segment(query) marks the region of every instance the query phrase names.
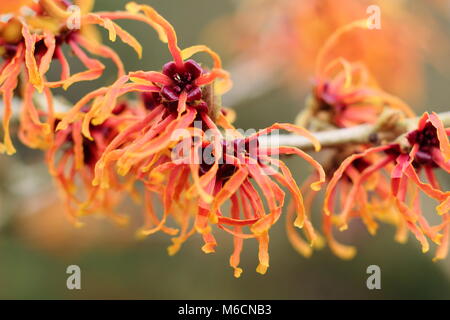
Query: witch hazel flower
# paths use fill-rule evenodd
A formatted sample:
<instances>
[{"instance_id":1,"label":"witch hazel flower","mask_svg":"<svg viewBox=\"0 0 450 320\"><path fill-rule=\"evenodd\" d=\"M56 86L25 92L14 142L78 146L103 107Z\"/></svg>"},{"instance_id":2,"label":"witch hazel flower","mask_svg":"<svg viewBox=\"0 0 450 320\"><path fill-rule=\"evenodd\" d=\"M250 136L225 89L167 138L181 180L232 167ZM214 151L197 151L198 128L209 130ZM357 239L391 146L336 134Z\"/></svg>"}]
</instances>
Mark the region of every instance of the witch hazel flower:
<instances>
[{"instance_id":1,"label":"witch hazel flower","mask_svg":"<svg viewBox=\"0 0 450 320\"><path fill-rule=\"evenodd\" d=\"M53 88L62 86L66 91L73 83L98 79L103 74L105 67L100 61L87 55L85 51L92 55L111 60L117 68L119 77L125 73L122 61L115 51L101 43L96 26L100 26L108 31L109 40L114 42L118 38L135 50L140 58L142 54L142 47L135 38L110 19L104 16L109 12L96 13L92 11L94 1L84 0L40 0L36 15L25 20L30 27L32 35L37 34L39 41L39 34L42 33L42 37L48 45L43 47L38 41L35 46L36 59L40 59L41 52L46 52L47 56L57 60L61 66L61 76L59 81L46 81L38 74L30 80L39 88L45 86ZM81 63L88 69L71 75L70 66L63 51L64 46L68 46ZM80 10L79 16L73 17L70 9L75 4ZM71 19L79 19L79 25L75 29L71 24Z\"/></svg>"},{"instance_id":2,"label":"witch hazel flower","mask_svg":"<svg viewBox=\"0 0 450 320\"><path fill-rule=\"evenodd\" d=\"M205 253L214 253L218 244L212 232L214 226L232 235L234 246L234 250L230 258L230 265L234 270L235 277L240 277L242 270L239 266L244 239L256 239L259 244L259 265L256 269L258 273L265 274L269 265L269 230L281 217L285 199L285 192L282 187L286 188L292 196L296 214L295 226L304 229L311 244L316 240L316 234L305 210L301 193L297 184L286 164L278 159L279 155L296 155L304 159L316 169L318 179L311 182L310 188L318 190L325 180L325 174L321 166L307 154L294 147L262 146L258 144L258 137L280 129L305 136L312 141L318 150L320 146L317 140L304 129L288 124L276 124L246 137L231 129L235 138L225 139L214 124L205 118L204 126L215 132L213 143L200 132L194 143L189 136L176 145L183 151L175 151L179 156L154 167L145 183L150 189L161 194L164 206L164 214L157 226L152 225L149 229L143 228L140 233L144 235L152 234L165 225L170 217L181 225L181 235L173 238L173 245L169 247L169 253L173 254L180 249L181 244L196 232L202 235L204 242L202 249ZM196 155L206 155L202 162Z\"/></svg>"},{"instance_id":3,"label":"witch hazel flower","mask_svg":"<svg viewBox=\"0 0 450 320\"><path fill-rule=\"evenodd\" d=\"M99 126L91 125L92 141L81 135L81 120L74 122L64 130L56 132L53 145L46 151L46 161L49 168L49 172L53 175L65 205L69 221L78 226L82 225L80 218L93 214L101 214L122 225L127 222L126 216L117 213L116 209L125 195L133 195L133 180L121 181L117 180L114 172L109 172L111 183L109 189L103 189L91 185L95 175L95 165L101 157L110 142L125 128L140 116L139 108L132 107L127 103L122 103L115 108L111 117ZM57 122L61 120L57 118Z\"/></svg>"},{"instance_id":4,"label":"witch hazel flower","mask_svg":"<svg viewBox=\"0 0 450 320\"><path fill-rule=\"evenodd\" d=\"M88 99L92 99L102 96L103 102L96 105L96 107L89 110L84 117L84 135L89 137L88 125L91 121L95 123L101 123L107 119L114 107L118 98L126 93L133 91L141 92L157 103L161 102L164 107L164 111L171 111L174 107L179 116L189 107L196 110L204 107L200 100L210 99L211 89L218 96L230 88L230 81L228 73L222 69L220 57L206 46L195 46L182 50L178 47L176 34L170 23L161 16L151 7L129 3L126 8L134 14L142 10L149 20L158 26L157 30L161 29L165 36L160 38L166 39L173 60L164 66L162 72L150 71L137 71L121 77L105 92L104 88L91 93ZM199 52L206 52L211 55L214 62L214 66L211 71L206 72L193 60L185 60ZM77 118L86 100L84 98L82 103L77 103L59 125L57 129L62 129ZM209 84L214 87L206 88Z\"/></svg>"},{"instance_id":5,"label":"witch hazel flower","mask_svg":"<svg viewBox=\"0 0 450 320\"><path fill-rule=\"evenodd\" d=\"M23 102L20 118L20 138L27 146L44 149L50 145L53 134L54 110L51 88L62 87L67 90L73 83L97 79L102 75L105 67L100 61L89 56L85 51L92 55L109 59L114 62L118 70L119 77L125 73L121 59L112 49L100 43L95 25L100 26L108 30L110 40L115 41L117 37L135 49L140 57L142 49L137 40L110 19L91 12L93 1L80 0L73 2L66 0L42 0L38 1L18 1L13 5L4 3L0 7L0 13L8 14L6 22L0 22L0 53L3 59L0 69L0 89L3 95L4 109L3 123L4 133L3 142L0 146L0 152L11 154L15 152L10 136L9 125L12 113L12 99L16 88L21 87L21 95ZM88 70L72 74L70 66L63 49L68 47ZM68 21L72 14L69 9L72 5L76 5L80 8L79 29L69 28ZM54 61L58 61L61 67L60 79L55 81L48 80L46 76ZM36 106L33 100L34 94L44 92L46 110L42 110ZM30 10L24 12L18 10L26 4ZM136 16L149 23L145 17Z\"/></svg>"},{"instance_id":6,"label":"witch hazel flower","mask_svg":"<svg viewBox=\"0 0 450 320\"><path fill-rule=\"evenodd\" d=\"M422 245L422 251L426 253L429 249L429 239L438 245L434 260L444 259L448 253L449 231L450 191L443 190L434 173L439 169L450 173L450 158L449 129L444 128L443 123L435 113L430 114L425 113L420 119L415 129L409 131L397 142L367 149L361 152L348 157L336 171L327 187L324 205L324 226L327 236L332 244L331 249L339 256L350 259L354 254L354 248L340 244L332 237L332 224L336 224L341 230L347 229L349 220L356 216L361 217L365 221L372 233L376 230L376 219L385 220L386 216L380 214L380 205L385 204L381 208L386 208L390 205L393 210L388 210L394 215L388 219L399 227L398 240L405 240L405 230L410 231ZM421 208L420 191L437 202L436 212L443 219L440 224L432 226L425 217ZM345 195L340 202L340 211L336 213L338 194ZM422 173L425 177L426 181L421 178ZM357 164L364 163L363 167Z\"/></svg>"},{"instance_id":7,"label":"witch hazel flower","mask_svg":"<svg viewBox=\"0 0 450 320\"><path fill-rule=\"evenodd\" d=\"M334 48L339 45L341 38L349 32L357 28L366 28L365 21L357 20L339 28L329 37L320 50L316 62L316 72L312 92L307 100L305 109L297 116L296 124L317 131L325 131L340 128L349 128L363 124L377 124L387 109L406 117L414 117L414 113L409 106L398 98L383 91L372 76L363 62L352 62L341 56L335 58L328 62L328 58L332 55ZM355 153L363 152L368 146L364 145L346 144L330 150L329 159L323 166L327 175L327 182L329 182L332 175L345 158ZM340 201L345 201L352 184L352 178L371 165L372 159L359 160L349 169L344 174L347 178L342 180ZM287 215L286 227L288 236L294 248L304 256L309 257L312 253L312 248L305 242L291 225L292 208ZM326 218L323 222L325 237L330 247L335 248L339 247L332 236L330 219ZM360 214L371 233L375 233L376 227L369 215L361 211ZM318 192L305 188L305 193L310 207ZM368 203L363 194L359 194L347 202L354 205L359 202ZM350 256L354 255L354 250L349 250L346 254L340 255ZM323 241L316 241L318 249L323 245ZM381 181L376 188L382 188ZM332 249L337 252L345 250Z\"/></svg>"},{"instance_id":8,"label":"witch hazel flower","mask_svg":"<svg viewBox=\"0 0 450 320\"><path fill-rule=\"evenodd\" d=\"M364 63L360 62L352 62L341 56L335 58L330 61L327 59L338 44L343 35L357 28L366 28L366 21L357 20L339 28L329 37L320 50L317 58L313 92L308 98L306 108L297 116L296 123L302 126L315 126L317 131L324 128L344 128L362 124L375 123L386 108L397 109L409 117L415 117L414 113L409 106L400 99L382 90ZM312 121L317 123L312 125Z\"/></svg>"},{"instance_id":9,"label":"witch hazel flower","mask_svg":"<svg viewBox=\"0 0 450 320\"><path fill-rule=\"evenodd\" d=\"M344 128L366 123L375 123L385 108L388 108L400 110L410 117L415 116L410 107L396 97L389 94L380 89L371 77L363 63L352 63L341 57L331 62L327 67L325 73L318 75L315 79L315 84L312 95L309 99L306 111L301 113L298 118L298 123L308 123L312 119L327 123L334 127L340 128Z\"/></svg>"}]
</instances>

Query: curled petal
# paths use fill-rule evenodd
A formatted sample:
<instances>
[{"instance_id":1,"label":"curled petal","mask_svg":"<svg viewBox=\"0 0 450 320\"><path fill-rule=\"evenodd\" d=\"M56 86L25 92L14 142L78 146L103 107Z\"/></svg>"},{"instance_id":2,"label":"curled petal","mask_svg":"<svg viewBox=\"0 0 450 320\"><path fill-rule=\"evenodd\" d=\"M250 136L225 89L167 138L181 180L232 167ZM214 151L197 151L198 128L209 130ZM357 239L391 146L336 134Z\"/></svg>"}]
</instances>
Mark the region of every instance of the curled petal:
<instances>
[{"instance_id":1,"label":"curled petal","mask_svg":"<svg viewBox=\"0 0 450 320\"><path fill-rule=\"evenodd\" d=\"M185 60L200 52L205 52L209 54L213 60L214 62L214 68L217 69L221 69L222 67L222 63L219 55L208 47L203 45L195 45L197 46L192 46L188 48L182 50L181 54L183 59Z\"/></svg>"},{"instance_id":2,"label":"curled petal","mask_svg":"<svg viewBox=\"0 0 450 320\"><path fill-rule=\"evenodd\" d=\"M120 12L122 11L114 12L96 12L96 15L102 18L107 18L113 20L122 19L126 19L140 21L145 23L151 26L158 34L159 38L162 42L167 43L168 41L167 36L164 29L156 22L148 18L147 16L137 13L139 10L130 6L126 8L132 12Z\"/></svg>"},{"instance_id":3,"label":"curled petal","mask_svg":"<svg viewBox=\"0 0 450 320\"><path fill-rule=\"evenodd\" d=\"M159 14L156 10L149 6L145 5L140 5L134 2L127 3L126 9L130 12L135 13L142 11L149 19L153 21L163 29L166 35L168 42L169 49L176 64L179 68L183 68L183 60L180 49L177 43L177 37L174 29L170 23Z\"/></svg>"},{"instance_id":4,"label":"curled petal","mask_svg":"<svg viewBox=\"0 0 450 320\"><path fill-rule=\"evenodd\" d=\"M299 149L294 147L288 147L280 146L282 147L270 149L269 152L271 155L279 153L280 154L284 154L288 155L291 154L295 154L306 160L310 164L314 167L318 174L318 180L311 183L311 188L315 191L320 191L321 187L325 182L326 176L323 167L316 161L310 156L306 153Z\"/></svg>"},{"instance_id":5,"label":"curled petal","mask_svg":"<svg viewBox=\"0 0 450 320\"><path fill-rule=\"evenodd\" d=\"M41 59L39 66L39 72L42 76L46 74L50 67L51 62L53 58L55 51L55 37L51 34L45 31L44 36L44 42L47 48L46 52Z\"/></svg>"},{"instance_id":6,"label":"curled petal","mask_svg":"<svg viewBox=\"0 0 450 320\"><path fill-rule=\"evenodd\" d=\"M430 184L421 181L415 170L411 164L408 164L405 170L405 174L424 192L429 196L441 202L446 200L450 195L450 192L444 192L438 189L436 189Z\"/></svg>"},{"instance_id":7,"label":"curled petal","mask_svg":"<svg viewBox=\"0 0 450 320\"><path fill-rule=\"evenodd\" d=\"M3 95L3 101L4 107L2 123L3 123L3 129L4 133L3 144L0 144L0 153L5 152L10 155L15 153L15 149L12 143L9 125L12 114L12 100L14 95L14 91L17 86L18 82L18 78L21 70L21 63L23 56L23 46L19 46L18 50L15 57L9 62L0 75L0 90Z\"/></svg>"},{"instance_id":8,"label":"curled petal","mask_svg":"<svg viewBox=\"0 0 450 320\"><path fill-rule=\"evenodd\" d=\"M324 219L323 223L324 229L324 233L327 239L328 244L333 253L340 258L344 260L348 260L352 259L356 255L356 251L355 247L341 244L334 239L332 232L333 228L332 227L332 220L331 222L332 217L328 215L324 215Z\"/></svg>"},{"instance_id":9,"label":"curled petal","mask_svg":"<svg viewBox=\"0 0 450 320\"><path fill-rule=\"evenodd\" d=\"M43 81L41 75L39 71L35 57L35 46L37 41L37 37L35 34L31 35L30 31L26 23L23 22L22 32L25 42L25 60L27 68L30 81L36 88L39 92L43 92Z\"/></svg>"},{"instance_id":10,"label":"curled petal","mask_svg":"<svg viewBox=\"0 0 450 320\"><path fill-rule=\"evenodd\" d=\"M290 242L296 251L305 257L311 257L313 250L309 243L308 243L299 236L294 227L294 219L295 207L293 201L288 208L286 216L286 231Z\"/></svg>"},{"instance_id":11,"label":"curled petal","mask_svg":"<svg viewBox=\"0 0 450 320\"><path fill-rule=\"evenodd\" d=\"M142 83L150 84L154 83L158 83L164 85L170 85L172 84L172 80L167 76L162 73L158 72L151 71L147 72L142 71L138 71L136 72L132 72L129 74L130 80L136 82L141 83L142 80L143 82Z\"/></svg>"},{"instance_id":12,"label":"curled petal","mask_svg":"<svg viewBox=\"0 0 450 320\"><path fill-rule=\"evenodd\" d=\"M316 74L322 74L324 63L326 56L337 42L342 35L357 28L361 28L366 29L367 27L367 19L362 19L350 23L341 27L332 34L328 39L319 52L316 64Z\"/></svg>"},{"instance_id":13,"label":"curled petal","mask_svg":"<svg viewBox=\"0 0 450 320\"><path fill-rule=\"evenodd\" d=\"M258 255L259 259L259 264L257 268L256 269L257 272L263 275L266 273L269 266L269 255L268 251L269 241L269 237L268 232L265 232L257 238L259 243L259 251Z\"/></svg>"},{"instance_id":14,"label":"curled petal","mask_svg":"<svg viewBox=\"0 0 450 320\"><path fill-rule=\"evenodd\" d=\"M229 79L230 77L228 72L222 69L213 69L211 72L204 74L195 80L195 85L200 86L206 85L211 83L218 78L221 79Z\"/></svg>"},{"instance_id":15,"label":"curled petal","mask_svg":"<svg viewBox=\"0 0 450 320\"><path fill-rule=\"evenodd\" d=\"M248 176L248 171L243 167L235 172L231 177L225 184L221 190L214 196L214 200L212 204L212 209L210 210L214 213L219 209L222 204L235 194L240 187L243 182ZM222 222L228 221L222 217L222 218ZM228 220L231 221L233 220Z\"/></svg>"},{"instance_id":16,"label":"curled petal","mask_svg":"<svg viewBox=\"0 0 450 320\"><path fill-rule=\"evenodd\" d=\"M450 144L447 133L442 122L439 118L437 114L433 112L430 116L429 114L429 120L437 130L437 134L439 141L440 150L444 156L445 162L450 161Z\"/></svg>"},{"instance_id":17,"label":"curled petal","mask_svg":"<svg viewBox=\"0 0 450 320\"><path fill-rule=\"evenodd\" d=\"M449 243L450 225L450 221L446 221L443 233L443 236L441 240L441 243L437 250L434 258L433 261L442 260L443 260L447 257L449 249ZM449 219L448 214L445 218Z\"/></svg>"},{"instance_id":18,"label":"curled petal","mask_svg":"<svg viewBox=\"0 0 450 320\"><path fill-rule=\"evenodd\" d=\"M444 201L437 207L437 211L439 215L442 215L450 212L450 196L448 197L447 197L445 201Z\"/></svg>"},{"instance_id":19,"label":"curled petal","mask_svg":"<svg viewBox=\"0 0 450 320\"><path fill-rule=\"evenodd\" d=\"M56 57L59 61L61 65L61 80L63 81L67 80L70 76L70 66L65 56L61 47L59 45L55 50L55 55Z\"/></svg>"}]
</instances>

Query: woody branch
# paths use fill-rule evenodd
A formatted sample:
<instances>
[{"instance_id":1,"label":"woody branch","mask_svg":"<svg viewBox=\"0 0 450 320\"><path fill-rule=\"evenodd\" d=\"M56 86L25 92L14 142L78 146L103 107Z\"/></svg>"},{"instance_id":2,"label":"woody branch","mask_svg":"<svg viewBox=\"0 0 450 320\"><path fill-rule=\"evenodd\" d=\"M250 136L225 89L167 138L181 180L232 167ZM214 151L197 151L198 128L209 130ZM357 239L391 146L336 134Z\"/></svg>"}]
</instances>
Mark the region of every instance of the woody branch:
<instances>
[{"instance_id":1,"label":"woody branch","mask_svg":"<svg viewBox=\"0 0 450 320\"><path fill-rule=\"evenodd\" d=\"M375 124L366 124L348 128L330 130L314 133L314 136L320 141L322 148L333 147L349 144L380 143L387 143L392 142L399 138L408 131L413 130L419 119L417 118L402 119L398 113L392 110L389 110L381 115L379 121ZM276 137L279 145L291 146L299 148L306 151L315 149L310 140L296 135L280 135ZM450 112L438 113L438 116L446 127L450 126ZM273 137L260 137L259 141L261 145L266 145L273 144Z\"/></svg>"}]
</instances>

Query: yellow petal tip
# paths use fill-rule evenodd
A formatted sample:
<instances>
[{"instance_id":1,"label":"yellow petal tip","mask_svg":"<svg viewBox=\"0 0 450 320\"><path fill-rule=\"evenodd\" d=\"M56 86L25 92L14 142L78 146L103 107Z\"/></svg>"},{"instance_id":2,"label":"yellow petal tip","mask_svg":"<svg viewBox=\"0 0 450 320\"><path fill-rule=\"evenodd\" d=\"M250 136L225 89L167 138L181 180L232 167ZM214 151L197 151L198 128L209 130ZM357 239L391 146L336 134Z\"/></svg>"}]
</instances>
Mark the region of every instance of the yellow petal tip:
<instances>
[{"instance_id":1,"label":"yellow petal tip","mask_svg":"<svg viewBox=\"0 0 450 320\"><path fill-rule=\"evenodd\" d=\"M265 275L267 272L269 265L267 265L259 264L257 268L256 267L256 272L262 275Z\"/></svg>"},{"instance_id":2,"label":"yellow petal tip","mask_svg":"<svg viewBox=\"0 0 450 320\"><path fill-rule=\"evenodd\" d=\"M234 277L236 278L240 278L243 271L241 268L234 268Z\"/></svg>"}]
</instances>

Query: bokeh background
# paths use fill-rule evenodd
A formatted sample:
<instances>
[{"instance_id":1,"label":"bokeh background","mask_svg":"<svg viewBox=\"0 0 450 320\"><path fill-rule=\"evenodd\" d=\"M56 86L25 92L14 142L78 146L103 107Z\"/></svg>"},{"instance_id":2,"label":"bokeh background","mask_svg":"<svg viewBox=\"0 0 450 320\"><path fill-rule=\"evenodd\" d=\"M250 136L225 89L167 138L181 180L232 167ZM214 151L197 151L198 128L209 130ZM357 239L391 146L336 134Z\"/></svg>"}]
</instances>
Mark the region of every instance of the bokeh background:
<instances>
[{"instance_id":1,"label":"bokeh background","mask_svg":"<svg viewBox=\"0 0 450 320\"><path fill-rule=\"evenodd\" d=\"M50 177L42 161L42 154L22 147L14 157L0 156L0 299L57 299L304 299L450 299L450 259L437 263L432 262L432 253L422 255L418 243L412 238L404 245L394 242L394 228L382 225L376 236L370 236L362 225L354 224L351 231L338 236L344 241L354 243L359 251L353 261L341 261L325 248L307 259L297 254L288 242L284 229L284 222L280 221L271 231L270 256L271 267L266 275L262 276L254 272L257 265L257 244L251 240L245 242L241 265L245 271L240 279L235 279L228 264L229 255L232 251L232 241L228 234L217 232L219 246L215 254L206 255L200 250L201 240L198 235L192 236L177 255L169 257L165 249L171 242L165 235L155 235L141 241L135 240L134 233L140 222L139 209L131 206L127 208L132 218L130 226L121 228L108 221L94 218L87 219L85 228L75 229L66 220ZM202 43L217 49L231 70L236 69L243 52L226 49L230 35L226 19L242 8L239 0L140 0L153 6L173 24L178 33L181 47ZM310 84L307 80L313 76L305 71L304 80L293 95L292 87L274 80L257 92L250 90L247 99L230 94L224 98L237 112L236 126L240 128L261 128L276 122L293 122L296 115L301 109ZM144 57L140 61L131 49L120 43L111 45L120 53L128 70L158 70L169 58L166 47L160 43L153 31L139 23L121 22L123 26L140 40L144 48ZM450 103L450 72L437 69L434 61L425 61L421 96L404 97L419 113L426 110L448 111ZM450 7L446 1L422 1L427 4L419 9L435 22L441 41L423 43L430 51L437 50L450 43ZM103 83L114 81L115 69L110 64L108 71L99 82L76 84L66 93L60 92L66 99L74 101L77 97ZM82 271L82 290L69 291L66 287L66 267L73 264L79 265ZM382 290L369 291L366 286L366 268L373 264L380 266L382 274ZM124 8L125 0L96 0L96 10L114 10ZM301 162L290 158L288 162L299 181L307 175ZM243 72L234 79L237 84L251 83L259 75ZM230 36L238 41L242 33L228 25L234 31ZM319 204L315 205L313 215L319 224ZM442 175L444 188L449 188L450 182L447 175ZM354 13L365 18L366 12L362 11ZM277 59L283 59L283 52L279 52Z\"/></svg>"}]
</instances>

